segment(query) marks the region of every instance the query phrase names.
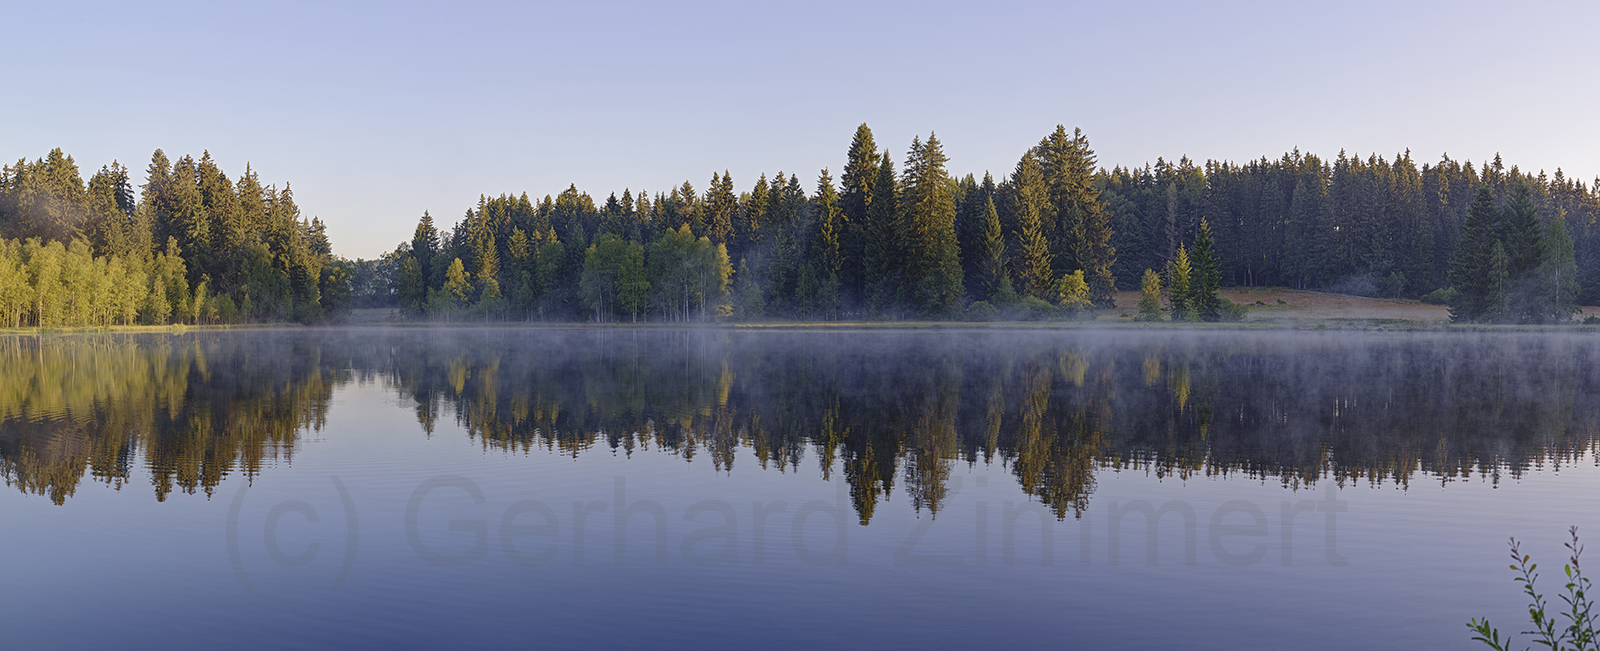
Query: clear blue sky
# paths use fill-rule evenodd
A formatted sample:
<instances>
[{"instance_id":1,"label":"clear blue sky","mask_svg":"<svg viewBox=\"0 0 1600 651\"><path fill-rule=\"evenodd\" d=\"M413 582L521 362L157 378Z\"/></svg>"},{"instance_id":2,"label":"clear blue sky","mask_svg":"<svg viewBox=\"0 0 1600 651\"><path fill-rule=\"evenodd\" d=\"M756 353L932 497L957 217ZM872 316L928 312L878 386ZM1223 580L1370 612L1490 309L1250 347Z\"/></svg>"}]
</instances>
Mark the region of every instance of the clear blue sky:
<instances>
[{"instance_id":1,"label":"clear blue sky","mask_svg":"<svg viewBox=\"0 0 1600 651\"><path fill-rule=\"evenodd\" d=\"M865 121L900 160L913 135L937 131L956 173L1007 172L1023 151L1059 124L1084 128L1103 165L1141 165L1160 156L1245 160L1299 149L1332 157L1340 150L1391 155L1409 148L1420 161L1492 158L1587 179L1600 175L1600 2L1346 2L866 3L576 3L565 5L470 3L20 3L6 8L0 23L4 100L0 102L0 159L38 158L57 145L73 155L86 175L117 158L141 174L156 147L175 157L208 149L231 176L251 163L267 182L291 181L302 209L327 221L337 254L371 258L407 237L424 209L451 224L484 193L554 194L572 182L601 200L614 189L659 191L687 180L703 188L713 171L730 170L738 190L747 190L759 172L797 171L810 192L820 167L838 172L855 125Z\"/></svg>"}]
</instances>

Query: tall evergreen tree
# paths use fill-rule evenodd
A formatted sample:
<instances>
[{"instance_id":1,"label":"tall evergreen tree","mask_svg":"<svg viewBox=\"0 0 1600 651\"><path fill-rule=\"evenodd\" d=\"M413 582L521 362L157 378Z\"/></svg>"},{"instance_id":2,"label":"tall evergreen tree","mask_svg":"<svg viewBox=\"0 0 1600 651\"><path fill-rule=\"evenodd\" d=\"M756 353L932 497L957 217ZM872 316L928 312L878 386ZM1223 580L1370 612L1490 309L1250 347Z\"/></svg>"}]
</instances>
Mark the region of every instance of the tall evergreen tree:
<instances>
[{"instance_id":1,"label":"tall evergreen tree","mask_svg":"<svg viewBox=\"0 0 1600 651\"><path fill-rule=\"evenodd\" d=\"M1193 283L1191 262L1184 246L1179 244L1173 259L1169 266L1168 273L1167 292L1172 321L1188 321L1193 315L1191 300L1191 287Z\"/></svg>"},{"instance_id":2,"label":"tall evergreen tree","mask_svg":"<svg viewBox=\"0 0 1600 651\"><path fill-rule=\"evenodd\" d=\"M875 199L869 207L863 251L864 282L868 309L882 311L892 308L902 284L903 233L898 207L898 194L892 158L885 152L881 156L874 188Z\"/></svg>"},{"instance_id":3,"label":"tall evergreen tree","mask_svg":"<svg viewBox=\"0 0 1600 651\"><path fill-rule=\"evenodd\" d=\"M1214 242L1207 219L1202 218L1197 236L1193 259L1194 263L1194 273L1189 289L1189 305L1201 321L1219 321L1221 316L1221 298L1218 293L1220 278L1219 263L1214 251Z\"/></svg>"},{"instance_id":4,"label":"tall evergreen tree","mask_svg":"<svg viewBox=\"0 0 1600 651\"><path fill-rule=\"evenodd\" d=\"M1053 285L1055 280L1049 248L1044 229L1044 219L1051 211L1044 181L1037 157L1030 151L1020 159L1007 185L1008 202L1016 229L1013 236L1016 243L1013 265L1017 289L1023 296L1044 297Z\"/></svg>"},{"instance_id":5,"label":"tall evergreen tree","mask_svg":"<svg viewBox=\"0 0 1600 651\"><path fill-rule=\"evenodd\" d=\"M1455 293L1450 305L1451 320L1460 322L1485 320L1493 304L1491 296L1494 290L1491 274L1494 247L1499 244L1499 211L1495 208L1493 195L1489 185L1480 185L1462 226L1459 244L1451 265L1450 279Z\"/></svg>"},{"instance_id":6,"label":"tall evergreen tree","mask_svg":"<svg viewBox=\"0 0 1600 651\"><path fill-rule=\"evenodd\" d=\"M880 157L870 128L864 123L857 128L847 152L847 161L841 176L840 206L843 221L840 236L842 258L841 279L849 299L853 301L865 301L867 296L866 281L868 274L866 263L872 207L878 194L878 180L881 175Z\"/></svg>"},{"instance_id":7,"label":"tall evergreen tree","mask_svg":"<svg viewBox=\"0 0 1600 651\"><path fill-rule=\"evenodd\" d=\"M1006 265L1007 255L1005 242L995 204L992 197L986 197L983 213L984 230L981 245L978 249L978 260L975 291L980 300L990 301L1007 275Z\"/></svg>"},{"instance_id":8,"label":"tall evergreen tree","mask_svg":"<svg viewBox=\"0 0 1600 651\"><path fill-rule=\"evenodd\" d=\"M931 134L925 142L914 139L906 161L900 198L900 210L907 237L902 261L910 303L922 314L946 314L959 307L964 290L955 225L955 205L951 182L946 171L947 159L935 134Z\"/></svg>"}]
</instances>

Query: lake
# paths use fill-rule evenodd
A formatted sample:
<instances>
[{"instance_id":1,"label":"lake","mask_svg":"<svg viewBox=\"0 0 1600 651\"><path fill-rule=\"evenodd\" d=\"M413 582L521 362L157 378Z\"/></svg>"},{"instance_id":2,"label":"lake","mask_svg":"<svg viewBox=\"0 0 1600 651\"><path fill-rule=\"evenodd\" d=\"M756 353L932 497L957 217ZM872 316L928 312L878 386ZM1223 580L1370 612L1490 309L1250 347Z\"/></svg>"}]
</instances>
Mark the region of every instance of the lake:
<instances>
[{"instance_id":1,"label":"lake","mask_svg":"<svg viewBox=\"0 0 1600 651\"><path fill-rule=\"evenodd\" d=\"M1553 599L1569 525L1599 541L1600 339L1580 333L1366 333L1176 330L361 329L357 328L0 337L0 454L4 617L9 647L260 648L317 647L913 648L992 647L1258 649L1467 648L1467 618L1486 616L1505 632L1526 629L1524 600L1507 567L1506 538L1516 536L1543 566Z\"/></svg>"}]
</instances>

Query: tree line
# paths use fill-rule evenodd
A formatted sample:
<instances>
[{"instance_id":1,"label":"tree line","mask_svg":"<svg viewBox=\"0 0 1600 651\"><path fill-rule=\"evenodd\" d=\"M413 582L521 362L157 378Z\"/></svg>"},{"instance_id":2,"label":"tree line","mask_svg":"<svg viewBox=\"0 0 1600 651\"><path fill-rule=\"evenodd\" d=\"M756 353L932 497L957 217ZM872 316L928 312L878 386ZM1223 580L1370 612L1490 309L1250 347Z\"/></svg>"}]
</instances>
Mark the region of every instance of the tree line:
<instances>
[{"instance_id":1,"label":"tree line","mask_svg":"<svg viewBox=\"0 0 1600 651\"><path fill-rule=\"evenodd\" d=\"M1165 161L1139 168L1101 168L1085 134L1060 126L1024 152L1009 174L954 177L937 135L914 139L900 166L864 123L853 134L839 178L822 169L810 191L795 173L762 174L747 191L737 192L728 172L714 173L702 191L688 181L665 192L615 192L600 202L572 185L555 196L484 196L454 225L442 231L425 212L412 238L378 260L357 264L353 276L357 305L394 305L417 315L548 320L697 320L721 315L739 318L984 318L1000 315L1085 314L1115 305L1116 291L1149 289L1145 271L1154 273L1161 304L1153 315L1141 305L1142 318L1226 318L1231 307L1215 287L1266 285L1446 302L1471 301L1483 283L1453 272L1471 239L1470 210L1485 192L1495 213L1521 209L1541 238L1558 221L1569 243L1502 245L1570 253L1570 261L1516 258L1502 283L1505 307L1492 313L1462 304L1452 311L1459 320L1542 322L1564 320L1578 301L1600 301L1600 189L1564 176L1527 173L1496 159L1480 166L1448 158L1419 166L1407 152L1391 158L1340 155L1331 162L1298 151L1249 163ZM1562 270L1559 292L1536 290L1558 280L1533 282L1527 271L1543 265L1547 277ZM1175 266L1201 262L1194 288ZM1187 260L1201 242L1204 221L1207 260ZM1494 225L1492 240L1510 233Z\"/></svg>"},{"instance_id":2,"label":"tree line","mask_svg":"<svg viewBox=\"0 0 1600 651\"><path fill-rule=\"evenodd\" d=\"M74 159L58 148L34 161L23 159L0 169L0 323L10 327L106 326L116 324L216 323L275 321L317 322L337 317L350 303L350 263L333 256L321 219L304 219L289 186L264 185L250 166L234 181L205 152L199 160L187 155L175 161L156 149L136 194L131 171L117 162L102 167L85 183Z\"/></svg>"},{"instance_id":3,"label":"tree line","mask_svg":"<svg viewBox=\"0 0 1600 651\"><path fill-rule=\"evenodd\" d=\"M1223 286L1281 286L1372 296L1416 298L1451 303L1456 320L1539 322L1566 320L1575 305L1600 302L1600 180L1588 185L1567 177L1563 171L1531 173L1505 164L1499 156L1480 166L1443 156L1437 163L1417 163L1407 151L1390 158L1372 154L1365 159L1341 152L1332 162L1295 150L1274 161L1264 158L1244 164L1211 161L1199 166L1185 157L1176 163L1161 160L1141 168L1114 167L1098 178L1117 233L1117 278L1133 279L1140 269L1163 267L1181 244L1192 241L1203 218L1214 228ZM1502 282L1506 294L1522 305L1489 312L1476 306L1483 282L1461 276L1462 255L1475 278L1485 276L1494 240L1509 240L1501 246L1523 252L1507 273L1518 282ZM1524 272L1541 266L1543 246L1536 241L1558 227L1566 243L1551 242L1552 267L1571 268L1560 281L1562 298L1533 289L1538 283Z\"/></svg>"},{"instance_id":4,"label":"tree line","mask_svg":"<svg viewBox=\"0 0 1600 651\"><path fill-rule=\"evenodd\" d=\"M411 239L376 261L356 266L353 279L358 304L392 303L415 314L524 319L650 320L702 320L717 316L833 319L865 315L916 318L962 317L975 302L1002 307L1030 304L1037 310L1085 313L1093 306L1112 306L1116 289L1114 231L1096 180L1095 156L1083 134L1060 128L1024 153L1009 179L953 177L937 134L914 138L897 173L895 156L878 146L868 126L857 128L836 186L831 170L821 170L810 194L796 173L762 174L748 191L737 192L728 172L714 174L703 191L688 182L664 192L611 194L601 203L573 186L553 197L485 196L452 227L442 232L425 212Z\"/></svg>"}]
</instances>

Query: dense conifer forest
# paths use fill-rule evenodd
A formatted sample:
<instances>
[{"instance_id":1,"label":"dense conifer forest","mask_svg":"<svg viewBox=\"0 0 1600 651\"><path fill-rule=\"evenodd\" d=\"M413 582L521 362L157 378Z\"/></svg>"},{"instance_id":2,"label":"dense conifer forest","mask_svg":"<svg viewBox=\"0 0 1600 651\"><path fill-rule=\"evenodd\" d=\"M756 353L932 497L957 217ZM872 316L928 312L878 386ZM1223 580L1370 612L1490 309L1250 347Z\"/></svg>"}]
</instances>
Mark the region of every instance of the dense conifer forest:
<instances>
[{"instance_id":1,"label":"dense conifer forest","mask_svg":"<svg viewBox=\"0 0 1600 651\"><path fill-rule=\"evenodd\" d=\"M1339 155L1330 161L1297 151L1244 163L1160 159L1141 168L1101 168L1085 134L1057 126L1001 175L953 175L938 136L916 137L900 160L863 123L847 145L842 167L803 180L797 173L762 174L743 191L724 170L699 189L691 181L657 192L626 190L600 201L574 186L537 200L525 193L483 197L454 225L440 225L425 211L410 239L374 261L334 257L320 220L301 216L288 184L264 186L252 169L233 181L205 154L172 161L156 150L136 195L132 171L113 161L84 181L74 160L59 150L0 169L0 318L7 327L282 321L318 322L339 318L348 307L390 307L428 319L653 322L762 319L951 318L1093 318L1093 308L1115 307L1116 291L1140 290L1139 319L1225 319L1241 310L1215 294L1220 286L1280 286L1449 304L1456 321L1546 323L1570 320L1576 305L1600 303L1600 179L1588 186L1557 171L1530 173L1500 161L1416 163L1408 151L1392 157Z\"/></svg>"},{"instance_id":2,"label":"dense conifer forest","mask_svg":"<svg viewBox=\"0 0 1600 651\"><path fill-rule=\"evenodd\" d=\"M102 167L85 184L75 160L58 148L34 162L24 159L0 169L0 327L42 327L295 321L314 323L338 316L350 303L350 264L334 256L320 219L303 219L289 184L265 186L252 168L232 181L205 152L198 161L187 155L173 162L160 150L155 150L136 195L132 171L116 162Z\"/></svg>"},{"instance_id":3,"label":"dense conifer forest","mask_svg":"<svg viewBox=\"0 0 1600 651\"><path fill-rule=\"evenodd\" d=\"M381 259L356 264L353 287L358 305L390 305L432 317L613 321L791 318L974 318L1088 314L1088 306L1112 307L1117 290L1143 289L1163 297L1166 309L1141 316L1216 319L1228 312L1214 291L1217 286L1277 286L1450 303L1457 321L1554 322L1570 318L1576 303L1600 301L1600 186L1492 161L1477 165L1448 158L1418 165L1407 151L1392 157L1339 155L1331 161L1297 151L1245 163L1159 160L1142 168L1101 168L1085 134L1058 126L1001 176L951 175L938 137L916 138L901 162L861 124L850 143L838 175L824 168L813 181L791 173L763 174L741 192L727 172L714 173L702 189L690 182L656 193L626 189L601 201L574 186L536 201L527 194L484 197L454 225L443 229L425 212L411 239ZM1496 245L1509 261L1495 262Z\"/></svg>"}]
</instances>

